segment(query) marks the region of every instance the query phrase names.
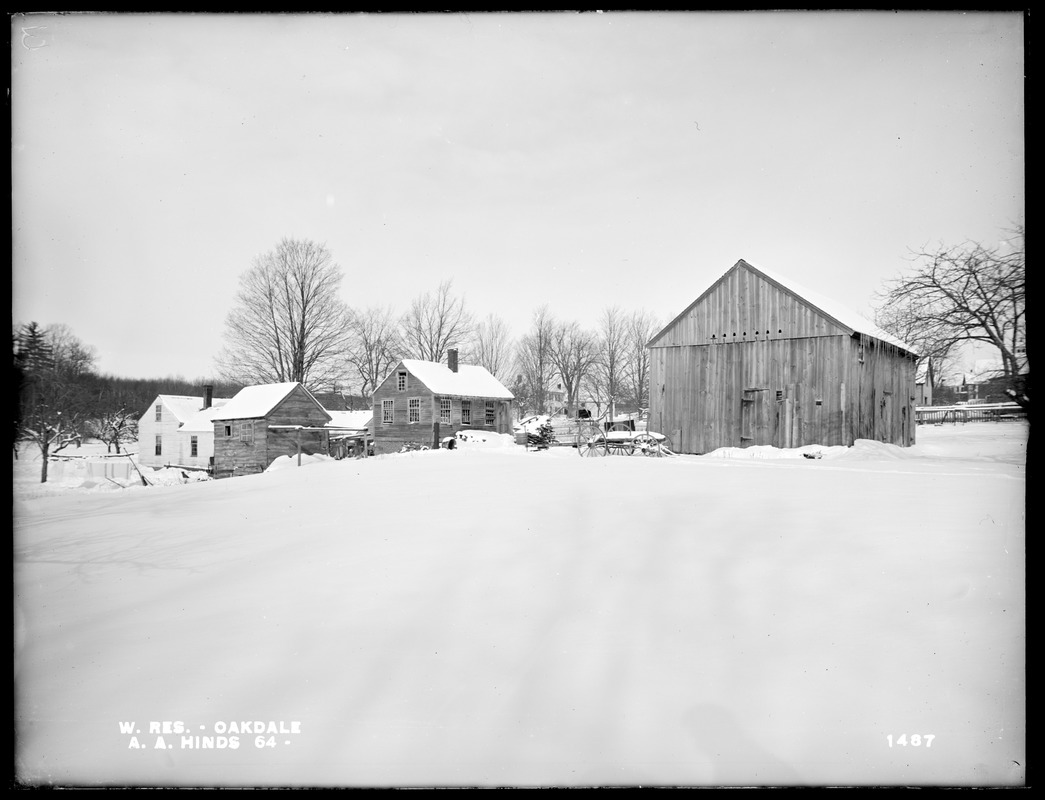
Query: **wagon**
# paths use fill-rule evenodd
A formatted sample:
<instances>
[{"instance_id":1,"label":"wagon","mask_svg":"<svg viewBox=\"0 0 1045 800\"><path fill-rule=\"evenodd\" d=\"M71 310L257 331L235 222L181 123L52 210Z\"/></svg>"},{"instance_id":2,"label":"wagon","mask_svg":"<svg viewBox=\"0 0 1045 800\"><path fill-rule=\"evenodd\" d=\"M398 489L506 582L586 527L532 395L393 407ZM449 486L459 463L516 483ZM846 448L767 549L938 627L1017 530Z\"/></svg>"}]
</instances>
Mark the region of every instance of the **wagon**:
<instances>
[{"instance_id":1,"label":"wagon","mask_svg":"<svg viewBox=\"0 0 1045 800\"><path fill-rule=\"evenodd\" d=\"M601 423L597 421L582 421L578 427L575 443L578 453L583 457L600 457L610 455L638 455L650 457L661 457L673 454L667 437L659 432L633 430L630 425L619 423Z\"/></svg>"}]
</instances>

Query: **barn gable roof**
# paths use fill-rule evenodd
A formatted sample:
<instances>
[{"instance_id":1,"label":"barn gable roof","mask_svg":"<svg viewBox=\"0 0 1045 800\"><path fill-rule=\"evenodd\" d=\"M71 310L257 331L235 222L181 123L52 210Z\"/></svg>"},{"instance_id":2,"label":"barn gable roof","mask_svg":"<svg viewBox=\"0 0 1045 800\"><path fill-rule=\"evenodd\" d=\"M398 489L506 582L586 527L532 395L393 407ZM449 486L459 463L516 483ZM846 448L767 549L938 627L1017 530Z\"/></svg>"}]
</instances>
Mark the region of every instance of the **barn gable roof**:
<instances>
[{"instance_id":1,"label":"barn gable roof","mask_svg":"<svg viewBox=\"0 0 1045 800\"><path fill-rule=\"evenodd\" d=\"M499 380L483 367L474 365L460 365L455 372L442 363L410 359L403 359L392 374L402 367L419 380L434 394L462 397L471 397L512 400L514 396Z\"/></svg>"},{"instance_id":2,"label":"barn gable roof","mask_svg":"<svg viewBox=\"0 0 1045 800\"><path fill-rule=\"evenodd\" d=\"M251 386L243 388L212 418L216 420L245 419L266 417L292 393L299 387L329 419L330 415L300 382L286 382Z\"/></svg>"},{"instance_id":3,"label":"barn gable roof","mask_svg":"<svg viewBox=\"0 0 1045 800\"><path fill-rule=\"evenodd\" d=\"M915 353L912 347L882 329L858 313L815 291L802 286L796 282L779 274L740 259L681 313L652 338L648 344L652 345L689 313L707 297L735 271L745 269L759 276L782 291L796 299L850 334L860 333L893 345L909 353Z\"/></svg>"}]
</instances>

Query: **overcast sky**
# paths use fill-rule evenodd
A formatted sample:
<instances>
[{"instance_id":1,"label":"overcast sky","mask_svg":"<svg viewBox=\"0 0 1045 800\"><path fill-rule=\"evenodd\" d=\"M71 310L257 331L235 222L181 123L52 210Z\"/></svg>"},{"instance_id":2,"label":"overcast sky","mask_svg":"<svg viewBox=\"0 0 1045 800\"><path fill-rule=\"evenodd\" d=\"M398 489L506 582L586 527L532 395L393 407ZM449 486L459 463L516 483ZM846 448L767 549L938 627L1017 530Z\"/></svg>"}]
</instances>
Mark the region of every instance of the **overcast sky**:
<instances>
[{"instance_id":1,"label":"overcast sky","mask_svg":"<svg viewBox=\"0 0 1045 800\"><path fill-rule=\"evenodd\" d=\"M390 306L403 312L415 296L449 278L476 315L497 314L520 336L542 303L557 317L593 326L605 308L646 309L667 323L740 258L780 273L869 316L881 282L909 267L910 249L972 240L996 244L1024 215L1024 40L1020 13L769 12L765 13L338 15L32 15L12 17L13 321L65 324L98 354L98 370L125 377L210 377L241 274L285 235L325 243L345 273L343 298L351 307Z\"/></svg>"}]
</instances>

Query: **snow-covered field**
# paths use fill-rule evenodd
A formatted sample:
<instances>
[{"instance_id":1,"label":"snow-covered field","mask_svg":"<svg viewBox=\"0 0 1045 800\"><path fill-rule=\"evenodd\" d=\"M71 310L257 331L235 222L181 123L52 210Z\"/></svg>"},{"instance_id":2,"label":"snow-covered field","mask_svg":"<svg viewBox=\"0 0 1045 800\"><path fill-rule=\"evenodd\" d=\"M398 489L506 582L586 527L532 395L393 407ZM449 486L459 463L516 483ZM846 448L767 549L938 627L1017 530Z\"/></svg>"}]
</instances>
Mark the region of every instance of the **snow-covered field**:
<instances>
[{"instance_id":1,"label":"snow-covered field","mask_svg":"<svg viewBox=\"0 0 1045 800\"><path fill-rule=\"evenodd\" d=\"M39 485L39 462L26 452L14 465L16 774L24 784L194 786L907 784L1022 785L1025 766L1025 423L978 423L918 429L918 446L906 450L870 442L823 450L821 459L768 449L659 459L637 457L579 458L571 448L534 452L498 440L361 460L283 460L264 475L188 483L168 471L151 488L69 462L48 485Z\"/></svg>"}]
</instances>

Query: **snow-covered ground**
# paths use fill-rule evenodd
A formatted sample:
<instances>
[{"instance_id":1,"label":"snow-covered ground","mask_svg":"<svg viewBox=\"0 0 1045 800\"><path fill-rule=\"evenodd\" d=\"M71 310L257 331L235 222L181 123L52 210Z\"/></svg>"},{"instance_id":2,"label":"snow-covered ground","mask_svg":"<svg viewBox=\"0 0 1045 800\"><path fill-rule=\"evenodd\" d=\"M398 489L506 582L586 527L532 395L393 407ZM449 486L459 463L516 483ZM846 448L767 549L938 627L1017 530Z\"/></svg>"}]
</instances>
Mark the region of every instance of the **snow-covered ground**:
<instances>
[{"instance_id":1,"label":"snow-covered ground","mask_svg":"<svg viewBox=\"0 0 1045 800\"><path fill-rule=\"evenodd\" d=\"M529 451L503 440L461 442L458 448L343 461L283 459L263 475L187 483L178 472L152 473L153 487L69 462L42 487L38 461L26 452L14 464L16 771L27 785L663 785L872 784L1021 785L1025 766L1025 423L919 427L917 446L906 450L865 441L851 448L821 448L820 459L768 449L657 459L635 457L579 458L571 448Z\"/></svg>"}]
</instances>

